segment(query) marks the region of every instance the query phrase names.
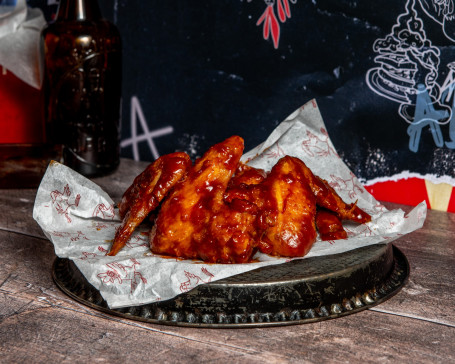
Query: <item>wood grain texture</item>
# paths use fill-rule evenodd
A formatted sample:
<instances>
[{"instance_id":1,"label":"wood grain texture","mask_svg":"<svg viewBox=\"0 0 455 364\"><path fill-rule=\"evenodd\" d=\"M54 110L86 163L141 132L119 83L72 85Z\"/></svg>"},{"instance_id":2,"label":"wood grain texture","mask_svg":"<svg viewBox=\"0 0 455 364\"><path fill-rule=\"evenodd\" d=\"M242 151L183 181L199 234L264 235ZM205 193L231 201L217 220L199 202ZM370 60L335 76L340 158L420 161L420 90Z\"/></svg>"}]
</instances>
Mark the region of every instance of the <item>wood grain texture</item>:
<instances>
[{"instance_id":1,"label":"wood grain texture","mask_svg":"<svg viewBox=\"0 0 455 364\"><path fill-rule=\"evenodd\" d=\"M55 257L52 244L48 241L32 217L35 190L0 190L0 330L0 361L7 363L32 362L99 362L128 363L148 361L168 363L182 362L189 363L234 363L345 362L403 362L430 363L455 361L455 238L455 214L430 210L423 228L394 242L407 256L411 269L410 281L396 296L372 309L338 319L309 324L268 328L236 329L199 329L148 324L107 315L84 306L70 299L57 288L51 279L51 267ZM120 168L114 175L94 180L114 198L119 198L134 178L148 164L122 160ZM400 207L409 212L410 207L387 204L388 208Z\"/></svg>"},{"instance_id":2,"label":"wood grain texture","mask_svg":"<svg viewBox=\"0 0 455 364\"><path fill-rule=\"evenodd\" d=\"M400 300L392 302L388 301L373 309L405 316L416 317L423 320L427 320L455 327L455 214L439 211L429 210L423 228L396 240L394 244L401 249L408 259L411 271L409 281L399 294ZM392 205L388 208L397 206Z\"/></svg>"}]
</instances>

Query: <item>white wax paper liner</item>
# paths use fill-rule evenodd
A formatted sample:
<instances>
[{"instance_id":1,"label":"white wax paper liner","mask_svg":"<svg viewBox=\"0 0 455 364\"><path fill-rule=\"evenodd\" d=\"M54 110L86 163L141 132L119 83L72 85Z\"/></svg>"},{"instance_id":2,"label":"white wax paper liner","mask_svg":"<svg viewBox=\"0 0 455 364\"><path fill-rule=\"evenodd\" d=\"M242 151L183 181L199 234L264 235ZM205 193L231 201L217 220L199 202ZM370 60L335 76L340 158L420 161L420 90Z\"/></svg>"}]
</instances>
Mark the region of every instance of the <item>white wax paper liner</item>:
<instances>
[{"instance_id":1,"label":"white wax paper liner","mask_svg":"<svg viewBox=\"0 0 455 364\"><path fill-rule=\"evenodd\" d=\"M91 284L98 289L110 308L117 308L144 304L170 299L200 285L268 265L286 263L290 259L273 257L258 253L255 257L255 262L246 264L207 264L200 261L173 259L153 255L149 250L148 235L149 226L143 225L136 231L123 249L114 257L106 256L114 238L115 230L121 222L113 201L99 186L62 164L51 162L37 192L33 216L54 246L57 257L71 259ZM425 201L418 205L407 215L400 209L389 211L369 194L339 157L328 135L315 100L312 100L294 112L274 130L266 141L243 156L242 160L255 167L269 170L282 156L289 155L299 157L310 167L315 174L327 180L346 202L358 201L358 205L373 216L371 223L360 225L348 222L343 224L348 233L348 240L322 241L318 238L309 253L302 259L317 256L336 254L374 244L391 242L399 237L422 227L427 209Z\"/></svg>"}]
</instances>

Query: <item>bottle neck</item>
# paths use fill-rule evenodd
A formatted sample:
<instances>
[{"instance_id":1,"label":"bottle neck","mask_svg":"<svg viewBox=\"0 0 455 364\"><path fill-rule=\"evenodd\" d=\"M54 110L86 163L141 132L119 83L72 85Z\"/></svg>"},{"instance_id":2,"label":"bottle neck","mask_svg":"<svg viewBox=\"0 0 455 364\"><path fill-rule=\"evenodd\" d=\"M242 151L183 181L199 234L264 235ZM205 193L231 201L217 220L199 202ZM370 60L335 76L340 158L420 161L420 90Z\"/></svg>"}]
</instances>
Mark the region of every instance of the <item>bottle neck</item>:
<instances>
[{"instance_id":1,"label":"bottle neck","mask_svg":"<svg viewBox=\"0 0 455 364\"><path fill-rule=\"evenodd\" d=\"M60 0L60 4L58 9L56 21L66 20L66 21L70 20L74 21L75 20L79 21L86 20L97 20L102 18L101 12L98 4L96 0Z\"/></svg>"}]
</instances>

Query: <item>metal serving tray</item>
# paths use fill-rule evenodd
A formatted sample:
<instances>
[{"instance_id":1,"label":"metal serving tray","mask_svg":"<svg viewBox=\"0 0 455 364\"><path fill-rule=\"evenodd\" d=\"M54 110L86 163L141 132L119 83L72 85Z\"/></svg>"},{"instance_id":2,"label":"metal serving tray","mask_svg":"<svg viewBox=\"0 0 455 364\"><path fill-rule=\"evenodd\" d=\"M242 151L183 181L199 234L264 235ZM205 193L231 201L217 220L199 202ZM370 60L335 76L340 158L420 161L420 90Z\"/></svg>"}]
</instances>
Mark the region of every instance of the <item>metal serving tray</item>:
<instances>
[{"instance_id":1,"label":"metal serving tray","mask_svg":"<svg viewBox=\"0 0 455 364\"><path fill-rule=\"evenodd\" d=\"M197 287L191 291L180 295L170 300L149 304L116 309L110 309L98 291L86 280L72 261L67 259L56 258L53 267L53 279L61 290L74 299L89 307L114 315L130 319L159 324L207 328L237 328L274 326L310 323L340 317L367 309L383 302L398 292L406 282L409 275L409 264L404 254L392 244L379 244L365 247L335 255L296 260L283 264L265 267Z\"/></svg>"}]
</instances>

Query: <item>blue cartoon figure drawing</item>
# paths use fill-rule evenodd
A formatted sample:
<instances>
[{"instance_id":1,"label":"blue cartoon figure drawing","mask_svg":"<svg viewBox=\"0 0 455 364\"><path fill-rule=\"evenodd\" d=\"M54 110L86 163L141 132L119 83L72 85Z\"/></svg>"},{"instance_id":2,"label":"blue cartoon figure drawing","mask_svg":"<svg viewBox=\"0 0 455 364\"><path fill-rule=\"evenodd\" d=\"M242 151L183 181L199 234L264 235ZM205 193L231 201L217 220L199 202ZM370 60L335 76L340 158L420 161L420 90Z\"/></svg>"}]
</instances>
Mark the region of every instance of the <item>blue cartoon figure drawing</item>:
<instances>
[{"instance_id":1,"label":"blue cartoon figure drawing","mask_svg":"<svg viewBox=\"0 0 455 364\"><path fill-rule=\"evenodd\" d=\"M427 37L422 19L418 15L415 6L416 0L408 0L405 7L405 12L398 17L395 25L387 36L376 40L373 45L373 50L377 55L374 59L377 66L369 70L366 75L366 82L369 88L379 95L395 102L399 103L398 113L403 120L409 124L407 130L409 137L409 149L414 152L418 152L422 130L430 129L435 145L440 148L444 146L455 150L455 96L454 92L455 84L455 62L450 63L445 66L441 65L440 51ZM445 37L455 42L455 32L452 32L450 23L453 16L453 5L449 8L441 1L434 0L430 1L419 0L422 10L436 20L441 24ZM441 71L442 67L446 67L447 77L441 86L438 82L438 77ZM448 126L450 140L445 142L442 129Z\"/></svg>"}]
</instances>

